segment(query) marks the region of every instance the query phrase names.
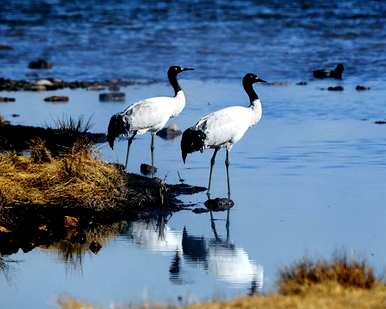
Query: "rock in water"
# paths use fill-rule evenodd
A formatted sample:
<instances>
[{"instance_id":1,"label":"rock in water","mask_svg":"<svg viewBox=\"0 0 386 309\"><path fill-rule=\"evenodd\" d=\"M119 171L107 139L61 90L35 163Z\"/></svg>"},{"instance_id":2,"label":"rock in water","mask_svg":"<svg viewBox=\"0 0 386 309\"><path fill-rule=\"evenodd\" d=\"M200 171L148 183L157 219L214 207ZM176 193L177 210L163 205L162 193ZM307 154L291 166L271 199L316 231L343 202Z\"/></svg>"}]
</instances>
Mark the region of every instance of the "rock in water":
<instances>
[{"instance_id":1,"label":"rock in water","mask_svg":"<svg viewBox=\"0 0 386 309\"><path fill-rule=\"evenodd\" d=\"M356 88L357 91L363 91L370 90L370 87L365 86L361 85L357 85Z\"/></svg>"},{"instance_id":2,"label":"rock in water","mask_svg":"<svg viewBox=\"0 0 386 309\"><path fill-rule=\"evenodd\" d=\"M147 176L148 175L152 175L156 173L157 172L157 168L154 166L153 166L146 164L145 165L144 163L140 165L140 171L143 175Z\"/></svg>"},{"instance_id":3,"label":"rock in water","mask_svg":"<svg viewBox=\"0 0 386 309\"><path fill-rule=\"evenodd\" d=\"M168 126L157 132L157 135L162 138L166 140L171 140L177 137L182 134L182 131L178 129L177 125L176 124L172 124Z\"/></svg>"},{"instance_id":4,"label":"rock in water","mask_svg":"<svg viewBox=\"0 0 386 309\"><path fill-rule=\"evenodd\" d=\"M14 101L16 101L15 98L7 97L0 97L0 103L16 102Z\"/></svg>"},{"instance_id":5,"label":"rock in water","mask_svg":"<svg viewBox=\"0 0 386 309\"><path fill-rule=\"evenodd\" d=\"M43 100L46 102L67 102L69 101L69 97L65 96L49 96L51 97L47 97Z\"/></svg>"},{"instance_id":6,"label":"rock in water","mask_svg":"<svg viewBox=\"0 0 386 309\"><path fill-rule=\"evenodd\" d=\"M209 210L214 211L222 211L227 210L233 207L234 206L234 202L230 199L226 198L217 198L213 199L208 199L204 204Z\"/></svg>"},{"instance_id":7,"label":"rock in water","mask_svg":"<svg viewBox=\"0 0 386 309\"><path fill-rule=\"evenodd\" d=\"M100 250L102 247L102 246L99 242L95 241L92 241L89 246L90 251L96 255Z\"/></svg>"},{"instance_id":8,"label":"rock in water","mask_svg":"<svg viewBox=\"0 0 386 309\"><path fill-rule=\"evenodd\" d=\"M120 102L125 101L125 93L121 92L112 92L110 93L101 93L99 96L99 100L102 102Z\"/></svg>"},{"instance_id":9,"label":"rock in water","mask_svg":"<svg viewBox=\"0 0 386 309\"><path fill-rule=\"evenodd\" d=\"M342 91L345 89L341 86L331 86L326 89L329 91Z\"/></svg>"},{"instance_id":10,"label":"rock in water","mask_svg":"<svg viewBox=\"0 0 386 309\"><path fill-rule=\"evenodd\" d=\"M44 59L38 59L38 60L30 62L28 66L28 68L33 69L50 69L54 66Z\"/></svg>"}]
</instances>

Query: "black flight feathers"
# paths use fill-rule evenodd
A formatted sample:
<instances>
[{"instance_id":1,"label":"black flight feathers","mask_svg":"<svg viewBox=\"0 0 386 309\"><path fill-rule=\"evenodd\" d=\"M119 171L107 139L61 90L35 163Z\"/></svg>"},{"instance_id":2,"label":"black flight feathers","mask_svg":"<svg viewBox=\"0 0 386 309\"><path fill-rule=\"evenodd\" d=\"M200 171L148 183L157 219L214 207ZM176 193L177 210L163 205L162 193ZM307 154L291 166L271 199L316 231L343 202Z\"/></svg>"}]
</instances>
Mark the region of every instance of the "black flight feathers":
<instances>
[{"instance_id":1,"label":"black flight feathers","mask_svg":"<svg viewBox=\"0 0 386 309\"><path fill-rule=\"evenodd\" d=\"M185 161L188 153L191 153L197 151L202 151L204 147L204 143L206 138L206 134L203 131L199 130L195 130L191 128L188 128L188 129L184 131L182 137L181 142L181 146L182 158L185 164Z\"/></svg>"},{"instance_id":2,"label":"black flight feathers","mask_svg":"<svg viewBox=\"0 0 386 309\"><path fill-rule=\"evenodd\" d=\"M129 130L129 128L127 128L123 119L123 115L122 115L118 113L118 114L113 115L110 120L108 127L107 140L112 150L113 148L115 139L120 135L123 134L127 133Z\"/></svg>"}]
</instances>

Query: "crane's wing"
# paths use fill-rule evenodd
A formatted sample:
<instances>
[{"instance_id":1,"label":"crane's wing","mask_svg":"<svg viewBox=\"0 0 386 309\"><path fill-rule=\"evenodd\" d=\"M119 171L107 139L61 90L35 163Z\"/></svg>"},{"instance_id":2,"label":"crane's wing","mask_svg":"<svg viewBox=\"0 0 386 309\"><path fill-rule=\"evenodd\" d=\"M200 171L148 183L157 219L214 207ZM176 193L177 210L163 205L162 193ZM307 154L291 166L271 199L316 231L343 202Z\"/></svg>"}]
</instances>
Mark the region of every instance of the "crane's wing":
<instances>
[{"instance_id":1,"label":"crane's wing","mask_svg":"<svg viewBox=\"0 0 386 309\"><path fill-rule=\"evenodd\" d=\"M164 97L156 97L136 102L127 108L123 113L126 121L129 125L131 131L152 130L158 130L163 127L171 116L170 98Z\"/></svg>"},{"instance_id":2,"label":"crane's wing","mask_svg":"<svg viewBox=\"0 0 386 309\"><path fill-rule=\"evenodd\" d=\"M214 147L223 145L229 142L234 143L238 141L244 134L250 125L250 112L246 107L233 106L209 114L201 118L194 127L197 130L203 131L207 137L205 143L207 147Z\"/></svg>"}]
</instances>

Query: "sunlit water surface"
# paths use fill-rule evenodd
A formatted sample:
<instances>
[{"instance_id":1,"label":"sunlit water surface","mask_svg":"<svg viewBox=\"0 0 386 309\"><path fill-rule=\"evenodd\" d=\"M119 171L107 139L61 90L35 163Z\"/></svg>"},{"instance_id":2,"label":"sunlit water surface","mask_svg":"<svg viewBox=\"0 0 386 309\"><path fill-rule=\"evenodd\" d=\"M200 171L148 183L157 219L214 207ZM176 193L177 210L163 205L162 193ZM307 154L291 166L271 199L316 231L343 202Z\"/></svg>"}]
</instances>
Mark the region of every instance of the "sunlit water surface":
<instances>
[{"instance_id":1,"label":"sunlit water surface","mask_svg":"<svg viewBox=\"0 0 386 309\"><path fill-rule=\"evenodd\" d=\"M344 93L319 90L331 82L311 82L306 86L298 86L293 82L280 86L255 86L263 103L263 117L261 122L250 130L231 152L231 183L234 208L230 211L228 232L226 228L226 213L214 213L214 226L208 213L195 214L187 210L175 214L160 228L156 221L124 223L106 238L100 252L96 255L88 251L66 260L56 248L37 248L26 254L20 252L5 258L16 262L8 262L8 270L0 274L1 308L53 308L59 296L68 295L97 304L155 302L175 303L179 301L187 302L245 294L253 290L274 291L279 269L305 256L330 257L337 250L342 250L351 255L366 257L379 273L383 273L386 235L385 182L386 126L376 125L373 120L384 119L384 99L386 91L379 81L366 81L373 88L367 92L355 92L355 81L349 79L341 84L345 87ZM145 86L133 86L122 89L126 94L126 103L102 103L98 101L98 92L82 90L78 91L65 90L54 93L71 96L68 104L52 104L42 101L48 93L3 93L17 97L17 103L1 104L0 113L15 123L35 125L46 125L65 115L92 117L93 131L105 132L110 116L138 99L155 95L170 95L171 91L166 83L156 83ZM248 105L247 97L243 92L239 80L181 80L188 99L187 106L180 116L172 121L182 129L187 128L204 114L232 104ZM177 170L188 184L207 186L210 151L192 154L183 165L179 148L180 139L166 141L156 138L155 160L159 177L164 178L170 183L178 182ZM134 141L129 162L129 171L138 172L140 163L150 162L150 135L144 135ZM219 153L214 172L213 195L220 198L226 196L226 178L223 152ZM96 146L105 160L123 162L127 143L122 138L113 152L106 144ZM201 207L207 196L203 193L183 198L188 202L195 202ZM21 114L18 118L11 118L12 113Z\"/></svg>"}]
</instances>

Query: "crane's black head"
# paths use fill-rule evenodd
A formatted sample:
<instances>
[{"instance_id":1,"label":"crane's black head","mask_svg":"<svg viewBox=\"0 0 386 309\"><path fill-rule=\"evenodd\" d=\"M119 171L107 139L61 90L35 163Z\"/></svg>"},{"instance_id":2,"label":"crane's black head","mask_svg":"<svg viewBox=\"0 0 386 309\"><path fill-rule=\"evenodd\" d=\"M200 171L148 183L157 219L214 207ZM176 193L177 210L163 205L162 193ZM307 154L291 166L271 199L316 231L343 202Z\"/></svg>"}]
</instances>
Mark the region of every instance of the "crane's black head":
<instances>
[{"instance_id":1,"label":"crane's black head","mask_svg":"<svg viewBox=\"0 0 386 309\"><path fill-rule=\"evenodd\" d=\"M194 70L193 68L184 67L178 66L170 66L168 70L168 76L175 76L180 73L185 71Z\"/></svg>"},{"instance_id":2,"label":"crane's black head","mask_svg":"<svg viewBox=\"0 0 386 309\"><path fill-rule=\"evenodd\" d=\"M266 81L260 78L255 74L251 73L247 73L243 78L242 83L245 90L250 100L250 102L252 105L254 101L258 99L258 97L255 91L254 90L252 85L257 82L266 83Z\"/></svg>"},{"instance_id":3,"label":"crane's black head","mask_svg":"<svg viewBox=\"0 0 386 309\"><path fill-rule=\"evenodd\" d=\"M243 84L253 84L259 82L266 83L266 81L258 77L256 74L252 73L247 73L243 78Z\"/></svg>"},{"instance_id":4,"label":"crane's black head","mask_svg":"<svg viewBox=\"0 0 386 309\"><path fill-rule=\"evenodd\" d=\"M195 130L191 128L188 128L188 129L184 131L182 136L181 143L181 149L183 162L185 163L186 159L188 153L191 153L196 151L203 150L206 137L206 134L200 130Z\"/></svg>"},{"instance_id":5,"label":"crane's black head","mask_svg":"<svg viewBox=\"0 0 386 309\"><path fill-rule=\"evenodd\" d=\"M125 124L123 120L123 116L120 114L116 114L111 117L108 127L107 138L107 140L112 150L113 148L115 139L121 134L123 134L127 132L125 126Z\"/></svg>"}]
</instances>

